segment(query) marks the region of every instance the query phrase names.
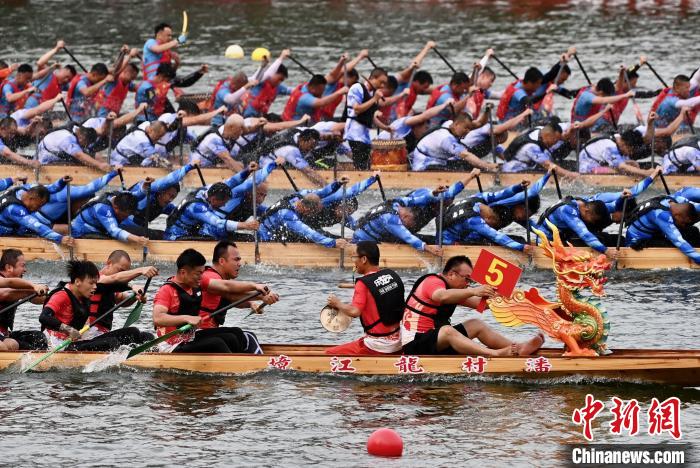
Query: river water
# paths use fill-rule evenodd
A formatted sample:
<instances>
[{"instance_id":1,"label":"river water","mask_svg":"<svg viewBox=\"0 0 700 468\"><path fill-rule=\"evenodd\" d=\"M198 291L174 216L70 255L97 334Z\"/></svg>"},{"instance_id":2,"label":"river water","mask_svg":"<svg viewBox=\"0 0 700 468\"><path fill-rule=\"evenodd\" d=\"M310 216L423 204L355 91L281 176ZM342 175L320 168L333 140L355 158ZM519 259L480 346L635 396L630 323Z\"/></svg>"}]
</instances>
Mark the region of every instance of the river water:
<instances>
[{"instance_id":1,"label":"river water","mask_svg":"<svg viewBox=\"0 0 700 468\"><path fill-rule=\"evenodd\" d=\"M347 378L270 373L242 377L120 370L97 372L61 371L27 375L0 374L2 433L0 449L4 463L26 466L175 466L374 466L380 461L367 455L364 446L369 433L380 427L392 427L403 436L406 447L403 459L381 462L387 466L561 466L565 460L561 444L582 442L581 430L571 422L572 410L583 405L587 392L610 405L611 398L638 399L642 407L640 429L646 433L645 413L652 398L681 398L683 440L694 441L700 433L700 393L696 390L604 382L539 384L500 380ZM181 10L188 9L191 41L182 51L185 72L207 62L213 71L192 90L205 91L222 75L239 67L251 73L255 67L249 60L233 63L222 58L226 45L240 43L248 53L261 44L276 53L287 45L313 70L326 70L341 51L370 47L374 61L394 71L405 65L426 40L434 39L454 65L468 68L489 45L517 72L532 64L547 67L561 50L574 43L591 77L612 76L618 64L644 53L668 82L676 73L693 71L697 63L698 11L695 2L582 2L529 0L517 2L300 2L219 2L154 1L86 2L12 1L0 3L0 58L32 61L60 35L85 64L108 59L115 45L125 42L140 47L155 23L167 19L179 29ZM612 320L610 347L697 348L700 300L698 271L626 271L612 273L604 302ZM318 323L318 312L330 292L349 300L350 292L334 288L350 274L325 270L302 271L262 266L244 268L240 278L268 282L283 298L263 315L245 319L230 312L227 324L254 330L265 343L342 343L362 333L357 323L341 335L330 335ZM670 442L669 436L616 436L608 433L609 413L595 421L595 442ZM62 264L32 261L28 278L53 285L63 275ZM554 298L552 273L527 270L520 286L539 286L545 297ZM16 328L36 328L37 307L26 307L19 311ZM448 78L448 69L432 54L424 63L440 84ZM639 85L654 88L659 85L647 70L643 70ZM362 210L379 201L374 193L362 196ZM289 82L296 84L305 76L292 65ZM519 339L532 332L529 328L504 330ZM502 89L510 79L501 72L495 88ZM424 272L401 273L408 284ZM581 73L574 72L572 86L585 84ZM454 321L477 315L472 312L458 311ZM149 304L139 325L148 330ZM558 100L559 113L568 113L568 103ZM172 265L161 265L164 277L173 273ZM552 191L546 191L543 206L555 199ZM487 312L482 318L502 330ZM577 187L577 194L589 193L590 187Z\"/></svg>"}]
</instances>

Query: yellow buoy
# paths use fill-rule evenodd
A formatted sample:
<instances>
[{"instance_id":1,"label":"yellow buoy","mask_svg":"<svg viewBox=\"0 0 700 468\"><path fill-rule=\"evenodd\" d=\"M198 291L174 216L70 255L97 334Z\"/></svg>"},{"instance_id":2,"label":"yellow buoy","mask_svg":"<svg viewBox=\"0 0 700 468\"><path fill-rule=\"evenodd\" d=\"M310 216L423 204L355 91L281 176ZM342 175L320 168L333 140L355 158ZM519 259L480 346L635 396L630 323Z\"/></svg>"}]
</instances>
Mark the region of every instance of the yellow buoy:
<instances>
[{"instance_id":1,"label":"yellow buoy","mask_svg":"<svg viewBox=\"0 0 700 468\"><path fill-rule=\"evenodd\" d=\"M228 46L224 54L226 58L233 59L240 59L244 58L245 55L243 49L238 45L232 45Z\"/></svg>"},{"instance_id":2,"label":"yellow buoy","mask_svg":"<svg viewBox=\"0 0 700 468\"><path fill-rule=\"evenodd\" d=\"M261 48L256 48L252 53L250 58L254 61L262 61L267 58L269 61L270 55L270 53L268 49L260 47Z\"/></svg>"}]
</instances>

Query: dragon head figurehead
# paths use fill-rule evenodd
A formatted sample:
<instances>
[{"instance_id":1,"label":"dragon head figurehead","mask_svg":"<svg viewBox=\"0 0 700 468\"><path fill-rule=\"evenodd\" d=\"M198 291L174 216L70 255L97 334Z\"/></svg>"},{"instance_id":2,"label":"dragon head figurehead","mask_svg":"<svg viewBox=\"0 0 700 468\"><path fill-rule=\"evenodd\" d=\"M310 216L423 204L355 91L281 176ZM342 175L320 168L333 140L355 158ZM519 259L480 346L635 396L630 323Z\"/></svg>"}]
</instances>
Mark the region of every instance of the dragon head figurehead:
<instances>
[{"instance_id":1,"label":"dragon head figurehead","mask_svg":"<svg viewBox=\"0 0 700 468\"><path fill-rule=\"evenodd\" d=\"M566 247L562 241L557 227L547 220L547 224L553 235L553 241L549 241L546 235L541 231L533 229L540 239L540 245L546 256L552 258L553 264L553 270L559 282L563 284L567 289L578 291L588 287L595 296L604 296L604 285L608 279L604 277L604 272L610 269L611 265L604 254L595 256L588 252L575 247L568 243Z\"/></svg>"}]
</instances>

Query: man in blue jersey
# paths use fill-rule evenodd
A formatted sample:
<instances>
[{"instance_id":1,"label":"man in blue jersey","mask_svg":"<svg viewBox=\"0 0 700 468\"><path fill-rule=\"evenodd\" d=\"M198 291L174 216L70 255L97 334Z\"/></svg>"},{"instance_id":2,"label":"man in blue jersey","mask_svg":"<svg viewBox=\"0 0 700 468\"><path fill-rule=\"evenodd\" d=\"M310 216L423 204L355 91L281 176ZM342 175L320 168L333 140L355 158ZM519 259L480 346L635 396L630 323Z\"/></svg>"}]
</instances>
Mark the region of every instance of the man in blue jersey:
<instances>
[{"instance_id":1,"label":"man in blue jersey","mask_svg":"<svg viewBox=\"0 0 700 468\"><path fill-rule=\"evenodd\" d=\"M141 246L146 246L149 240L144 237L134 235L119 227L119 224L133 214L136 209L137 203L136 197L128 192L119 192L115 194L108 193L93 199L85 204L72 222L72 233L77 238L85 237L98 238L110 238L125 242L134 243Z\"/></svg>"},{"instance_id":2,"label":"man in blue jersey","mask_svg":"<svg viewBox=\"0 0 700 468\"><path fill-rule=\"evenodd\" d=\"M64 236L56 232L36 218L35 213L49 200L49 193L45 186L38 185L27 190L18 198L10 194L0 195L0 236L15 236L38 235L46 239L61 245L73 246L73 238Z\"/></svg>"}]
</instances>

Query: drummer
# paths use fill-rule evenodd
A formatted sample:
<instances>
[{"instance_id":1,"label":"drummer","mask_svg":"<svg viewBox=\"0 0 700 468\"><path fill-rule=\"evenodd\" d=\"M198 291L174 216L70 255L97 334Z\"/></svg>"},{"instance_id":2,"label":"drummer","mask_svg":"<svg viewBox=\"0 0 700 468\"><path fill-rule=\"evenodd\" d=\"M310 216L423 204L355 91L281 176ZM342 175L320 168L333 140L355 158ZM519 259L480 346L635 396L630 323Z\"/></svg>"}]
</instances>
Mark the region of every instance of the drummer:
<instances>
[{"instance_id":1,"label":"drummer","mask_svg":"<svg viewBox=\"0 0 700 468\"><path fill-rule=\"evenodd\" d=\"M377 243L370 241L362 241L357 244L356 252L352 257L356 271L363 275L355 284L353 299L350 304L344 303L332 293L328 298L327 306L338 310L340 314L350 317L358 317L366 334L355 341L341 345L327 348L324 353L334 355L372 355L393 354L401 351L400 321L403 315L404 301L404 285L399 275L391 269L379 269L380 252Z\"/></svg>"}]
</instances>

